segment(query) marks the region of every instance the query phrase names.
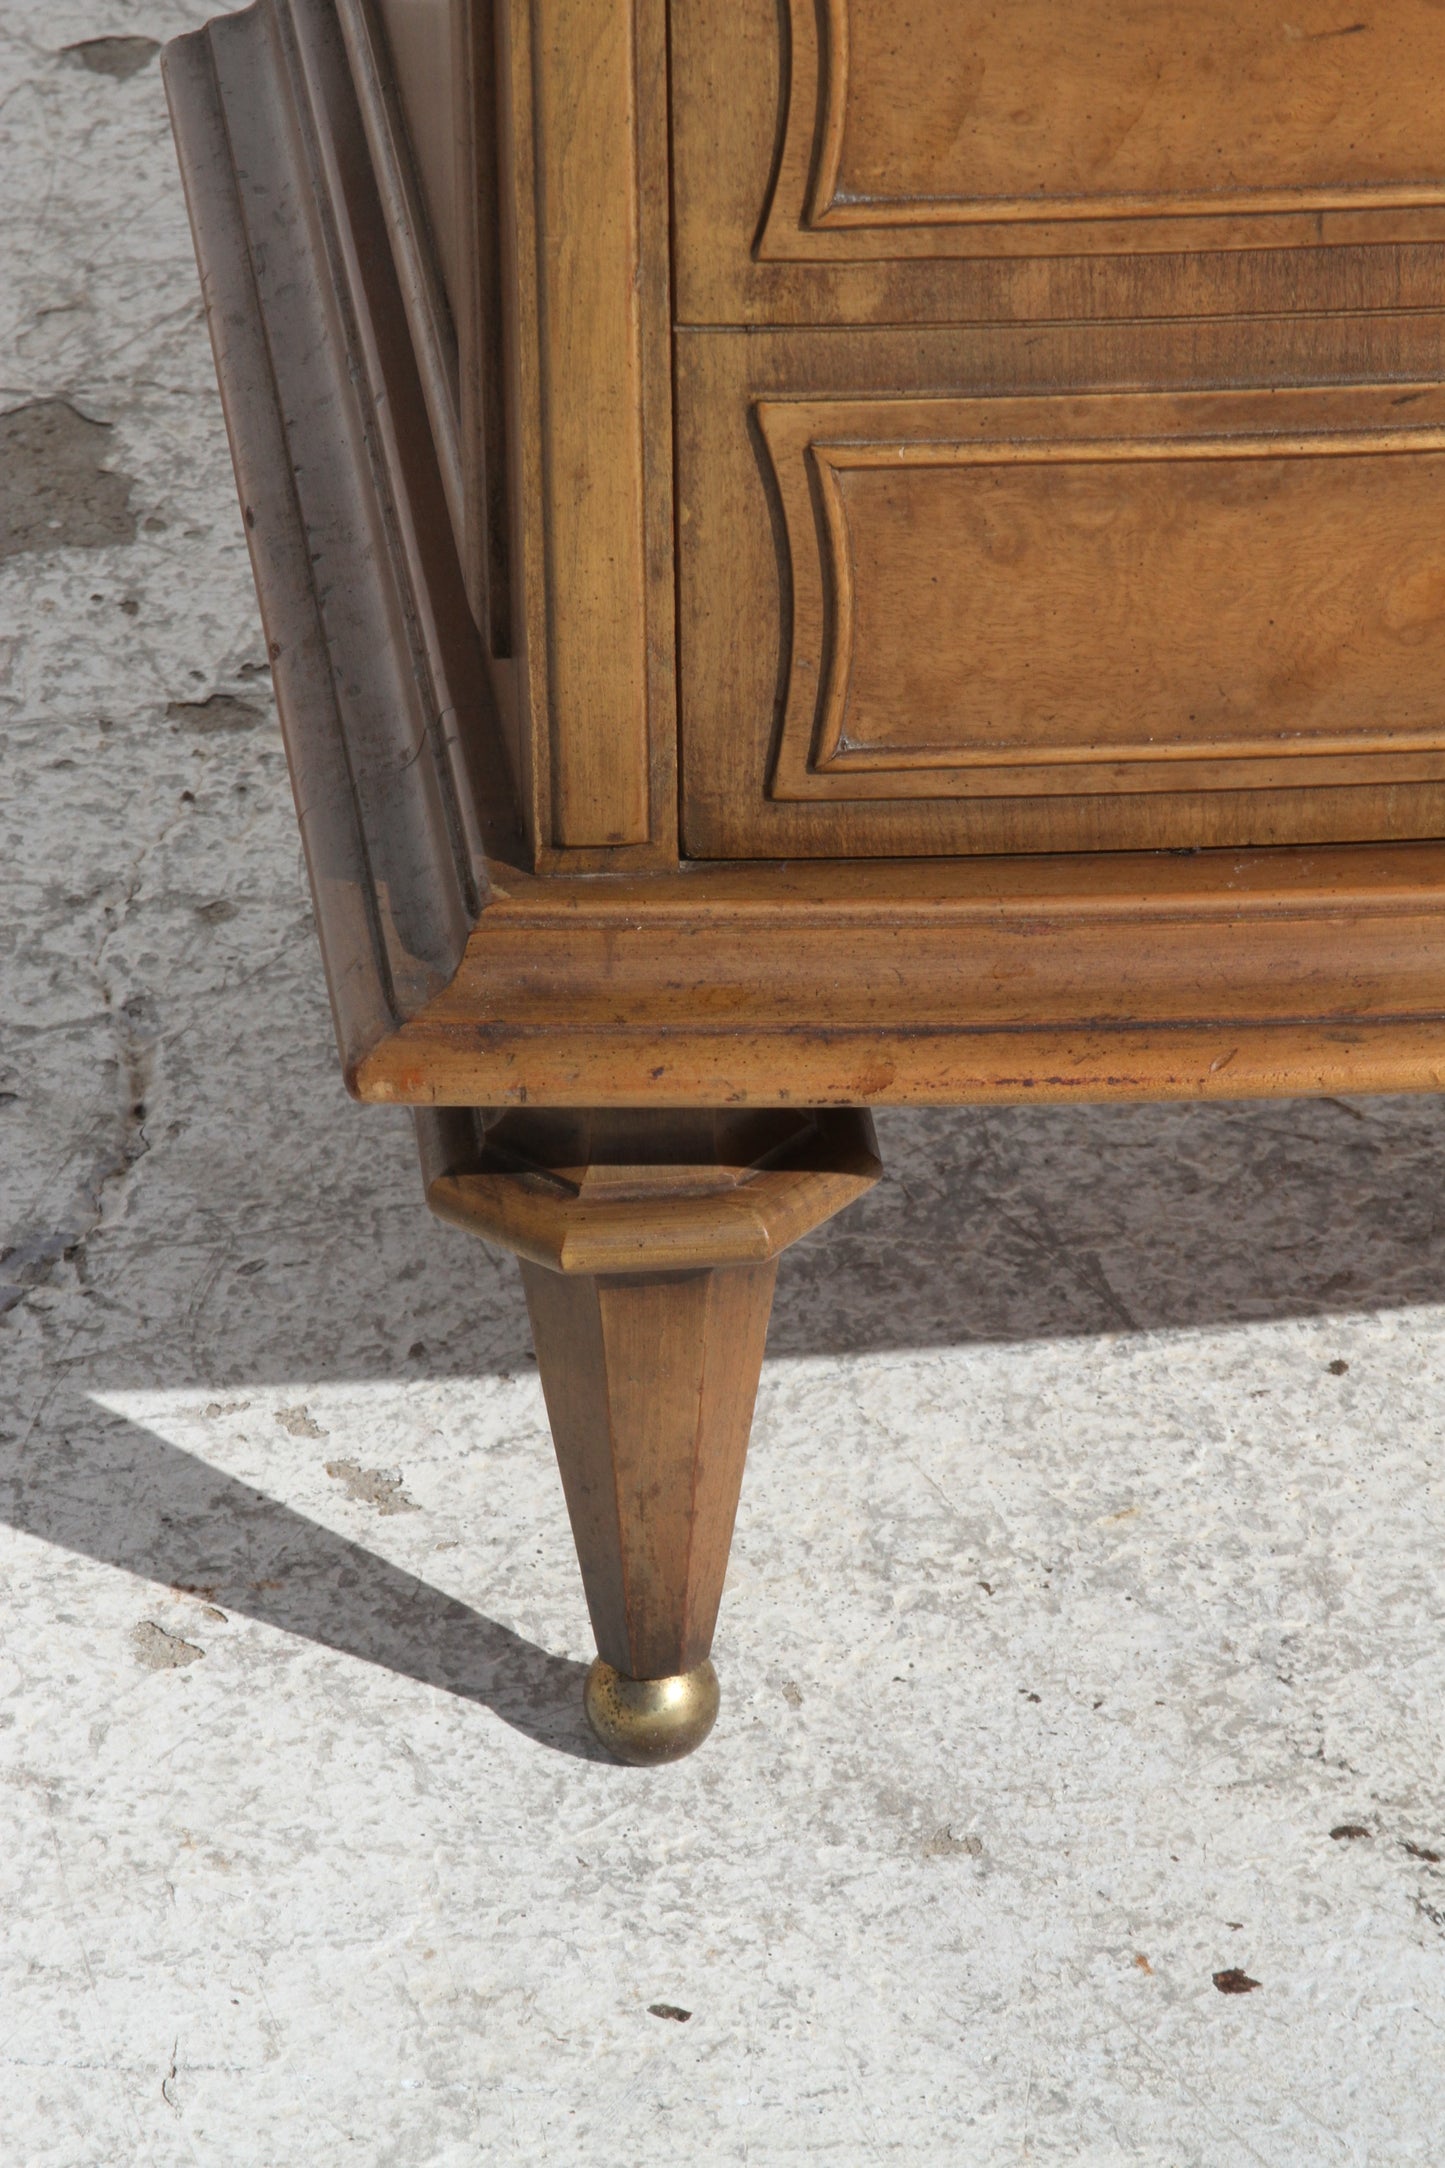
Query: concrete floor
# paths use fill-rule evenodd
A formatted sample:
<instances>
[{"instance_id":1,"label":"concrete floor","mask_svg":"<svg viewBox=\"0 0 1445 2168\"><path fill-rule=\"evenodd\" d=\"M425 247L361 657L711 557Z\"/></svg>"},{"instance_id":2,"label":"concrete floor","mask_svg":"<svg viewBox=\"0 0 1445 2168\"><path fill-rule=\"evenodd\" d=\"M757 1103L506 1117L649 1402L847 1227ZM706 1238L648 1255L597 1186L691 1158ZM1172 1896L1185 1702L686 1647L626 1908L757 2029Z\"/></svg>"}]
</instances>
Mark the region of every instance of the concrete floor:
<instances>
[{"instance_id":1,"label":"concrete floor","mask_svg":"<svg viewBox=\"0 0 1445 2168\"><path fill-rule=\"evenodd\" d=\"M203 18L191 0L4 0L0 8L0 728L3 732L0 1444L5 1599L0 1657L0 2159L7 2168L469 2168L476 2163L1345 2168L1445 2160L1445 1825L1441 1733L1445 1113L1432 1101L884 1116L888 1181L785 1263L719 1646L723 1718L695 1761L647 1775L596 1758L577 1705L589 1637L513 1268L425 1216L406 1121L343 1098L154 57L144 46Z\"/></svg>"}]
</instances>

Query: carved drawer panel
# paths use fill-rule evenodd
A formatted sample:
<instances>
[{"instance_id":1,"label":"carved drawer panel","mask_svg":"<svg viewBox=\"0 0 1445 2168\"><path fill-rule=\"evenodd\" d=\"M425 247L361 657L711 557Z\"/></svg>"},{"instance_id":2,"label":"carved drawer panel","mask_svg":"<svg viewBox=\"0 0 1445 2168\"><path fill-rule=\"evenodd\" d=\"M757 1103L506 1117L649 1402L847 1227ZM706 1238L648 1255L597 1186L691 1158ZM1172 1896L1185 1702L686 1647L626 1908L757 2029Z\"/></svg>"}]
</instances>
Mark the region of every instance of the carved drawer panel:
<instances>
[{"instance_id":1,"label":"carved drawer panel","mask_svg":"<svg viewBox=\"0 0 1445 2168\"><path fill-rule=\"evenodd\" d=\"M1021 228L1069 222L1072 246L1190 246L1175 222L1394 209L1445 203L1445 161L1439 125L1445 39L1435 0L1382 0L1363 21L1341 0L1214 0L1207 6L1166 0L926 0L905 9L887 0L791 0L786 142L762 253L808 257L825 251L872 258L908 251L968 254L1027 244ZM1102 223L1122 229L1102 237L1082 230Z\"/></svg>"},{"instance_id":2,"label":"carved drawer panel","mask_svg":"<svg viewBox=\"0 0 1445 2168\"><path fill-rule=\"evenodd\" d=\"M1389 306L1426 268L1410 252L1445 237L1445 15L1435 0L1380 0L1368 10L1329 0L910 0L673 0L673 86L681 312L687 321L920 320L967 314L1082 316L1266 307L1361 305L1360 278ZM1302 262L1240 262L1238 252L1298 253Z\"/></svg>"},{"instance_id":3,"label":"carved drawer panel","mask_svg":"<svg viewBox=\"0 0 1445 2168\"><path fill-rule=\"evenodd\" d=\"M768 383L752 340L695 334L681 376L683 741L689 849L824 848L1016 848L1129 847L1439 832L1445 767L1445 388L1430 384L923 396ZM743 653L729 660L714 642L715 627L748 625ZM811 350L837 368L837 345L814 339Z\"/></svg>"},{"instance_id":4,"label":"carved drawer panel","mask_svg":"<svg viewBox=\"0 0 1445 2168\"><path fill-rule=\"evenodd\" d=\"M1398 395L1360 392L1002 399L759 402L758 415L785 510L794 619L788 695L772 793L786 797L1162 790L1369 780L1407 756L1445 752L1445 397L1421 395L1440 421L1403 423Z\"/></svg>"}]
</instances>

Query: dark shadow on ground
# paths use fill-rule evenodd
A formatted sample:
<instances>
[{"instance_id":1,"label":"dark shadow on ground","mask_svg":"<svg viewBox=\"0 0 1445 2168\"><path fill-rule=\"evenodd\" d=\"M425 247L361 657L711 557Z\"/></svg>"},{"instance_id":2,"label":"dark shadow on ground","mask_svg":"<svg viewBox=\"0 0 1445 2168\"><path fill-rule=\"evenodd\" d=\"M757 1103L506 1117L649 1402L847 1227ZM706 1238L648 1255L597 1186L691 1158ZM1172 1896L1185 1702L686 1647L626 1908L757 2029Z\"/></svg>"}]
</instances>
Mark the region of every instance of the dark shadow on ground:
<instances>
[{"instance_id":1,"label":"dark shadow on ground","mask_svg":"<svg viewBox=\"0 0 1445 2168\"><path fill-rule=\"evenodd\" d=\"M0 1490L3 1518L28 1533L157 1582L204 1590L214 1603L489 1708L523 1733L560 1752L599 1759L579 1707L582 1670L204 1462L99 1409L89 1396L132 1387L221 1389L275 1383L523 1376L532 1364L525 1306L513 1264L427 1216L406 1134L377 1128L375 1154L332 1188L291 1202L267 1172L235 1165L233 1191L190 1196L172 1170L160 1207L94 1239L88 1286L43 1290L44 1307L23 1317L42 1362L33 1407L0 1408L0 1443L30 1438ZM888 1113L879 1124L888 1176L867 1199L784 1258L769 1350L774 1360L1176 1328L1217 1327L1445 1302L1445 1107L1439 1099ZM23 1319L0 1321L0 1353Z\"/></svg>"},{"instance_id":2,"label":"dark shadow on ground","mask_svg":"<svg viewBox=\"0 0 1445 2168\"><path fill-rule=\"evenodd\" d=\"M582 1707L583 1664L555 1656L368 1550L147 1431L92 1405L39 1455L33 1451L0 1480L0 1520L25 1533L153 1582L184 1590L218 1607L475 1703L542 1745L577 1759L611 1762L589 1733Z\"/></svg>"},{"instance_id":3,"label":"dark shadow on ground","mask_svg":"<svg viewBox=\"0 0 1445 2168\"><path fill-rule=\"evenodd\" d=\"M1207 1328L1350 1311L1377 1311L1445 1300L1445 1100L1424 1097L1199 1105L886 1112L878 1119L886 1177L867 1198L783 1258L769 1349L772 1357L825 1356L1173 1328ZM515 1266L425 1212L407 1130L356 1109L374 1150L321 1200L288 1213L284 1179L268 1194L261 1174L241 1202L179 1195L153 1237L107 1232L93 1246L98 1308L85 1372L97 1386L231 1387L274 1382L510 1375L530 1364L530 1332ZM195 1259L179 1272L176 1244L189 1239ZM186 1227L219 1228L213 1249Z\"/></svg>"}]
</instances>

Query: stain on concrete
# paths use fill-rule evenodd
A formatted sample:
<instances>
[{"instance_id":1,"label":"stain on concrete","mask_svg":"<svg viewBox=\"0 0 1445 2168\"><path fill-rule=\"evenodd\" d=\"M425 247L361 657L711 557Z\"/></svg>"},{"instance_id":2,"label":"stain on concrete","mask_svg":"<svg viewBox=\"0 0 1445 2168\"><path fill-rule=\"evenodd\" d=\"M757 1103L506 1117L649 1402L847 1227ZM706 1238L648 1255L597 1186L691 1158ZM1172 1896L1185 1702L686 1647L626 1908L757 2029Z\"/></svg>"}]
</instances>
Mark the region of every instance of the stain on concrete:
<instances>
[{"instance_id":1,"label":"stain on concrete","mask_svg":"<svg viewBox=\"0 0 1445 2168\"><path fill-rule=\"evenodd\" d=\"M1347 1823L1335 1826L1330 1832L1331 1838L1338 1842L1344 1842L1369 1839L1373 1833L1363 1825Z\"/></svg>"},{"instance_id":2,"label":"stain on concrete","mask_svg":"<svg viewBox=\"0 0 1445 2168\"><path fill-rule=\"evenodd\" d=\"M403 1479L399 1471L366 1469L350 1459L326 1463L327 1475L344 1485L346 1496L352 1501L374 1505L383 1516L421 1510L416 1503L407 1497L403 1488Z\"/></svg>"},{"instance_id":3,"label":"stain on concrete","mask_svg":"<svg viewBox=\"0 0 1445 2168\"><path fill-rule=\"evenodd\" d=\"M120 1100L115 1116L89 1141L87 1154L66 1205L53 1222L23 1232L0 1252L0 1318L19 1305L34 1289L50 1285L61 1263L74 1263L83 1280L86 1266L86 1245L103 1223L107 1190L125 1179L151 1148L144 1129L146 1100L159 1028L155 1007L147 995L134 995L115 1012L115 1061Z\"/></svg>"},{"instance_id":4,"label":"stain on concrete","mask_svg":"<svg viewBox=\"0 0 1445 2168\"><path fill-rule=\"evenodd\" d=\"M984 1849L983 1840L973 1833L958 1837L950 1826L942 1825L925 1840L922 1849L925 1857L965 1856L977 1858L982 1856Z\"/></svg>"},{"instance_id":5,"label":"stain on concrete","mask_svg":"<svg viewBox=\"0 0 1445 2168\"><path fill-rule=\"evenodd\" d=\"M133 1630L131 1638L136 1661L145 1668L160 1671L181 1668L201 1659L205 1653L203 1649L164 1629L154 1622L147 1620L138 1624Z\"/></svg>"},{"instance_id":6,"label":"stain on concrete","mask_svg":"<svg viewBox=\"0 0 1445 2168\"><path fill-rule=\"evenodd\" d=\"M131 478L104 465L111 443L111 425L86 418L64 399L44 399L13 409L0 417L0 562L25 553L75 548L98 548L136 540L136 519L130 508Z\"/></svg>"},{"instance_id":7,"label":"stain on concrete","mask_svg":"<svg viewBox=\"0 0 1445 2168\"><path fill-rule=\"evenodd\" d=\"M278 1409L275 1413L275 1422L295 1438L321 1439L329 1434L311 1418L306 1404Z\"/></svg>"},{"instance_id":8,"label":"stain on concrete","mask_svg":"<svg viewBox=\"0 0 1445 2168\"><path fill-rule=\"evenodd\" d=\"M77 42L62 49L64 59L93 73L119 80L126 80L144 71L154 61L160 50L159 42L146 37L134 35L111 35Z\"/></svg>"},{"instance_id":9,"label":"stain on concrete","mask_svg":"<svg viewBox=\"0 0 1445 2168\"><path fill-rule=\"evenodd\" d=\"M201 702L172 702L167 709L167 720L178 724L186 731L202 735L250 731L264 724L267 718L263 710L243 699L227 694L216 694Z\"/></svg>"}]
</instances>

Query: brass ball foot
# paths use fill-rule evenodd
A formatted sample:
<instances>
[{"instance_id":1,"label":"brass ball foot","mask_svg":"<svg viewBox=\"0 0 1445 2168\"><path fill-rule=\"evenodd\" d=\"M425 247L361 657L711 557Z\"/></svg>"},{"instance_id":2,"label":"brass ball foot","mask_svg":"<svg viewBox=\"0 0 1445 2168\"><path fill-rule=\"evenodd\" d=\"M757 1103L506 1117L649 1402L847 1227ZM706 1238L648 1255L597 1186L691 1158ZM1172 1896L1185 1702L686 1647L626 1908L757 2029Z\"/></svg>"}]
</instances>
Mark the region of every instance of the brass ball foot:
<instances>
[{"instance_id":1,"label":"brass ball foot","mask_svg":"<svg viewBox=\"0 0 1445 2168\"><path fill-rule=\"evenodd\" d=\"M642 1766L679 1760L697 1749L710 1733L718 1712L720 1695L717 1677L711 1662L706 1660L689 1672L659 1679L634 1680L598 1657L587 1676L584 1699L587 1714L596 1737L619 1761Z\"/></svg>"}]
</instances>

